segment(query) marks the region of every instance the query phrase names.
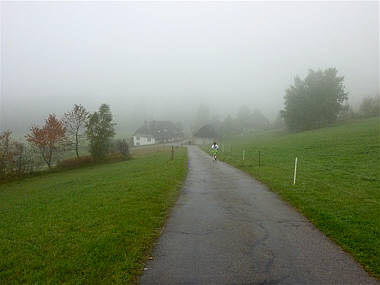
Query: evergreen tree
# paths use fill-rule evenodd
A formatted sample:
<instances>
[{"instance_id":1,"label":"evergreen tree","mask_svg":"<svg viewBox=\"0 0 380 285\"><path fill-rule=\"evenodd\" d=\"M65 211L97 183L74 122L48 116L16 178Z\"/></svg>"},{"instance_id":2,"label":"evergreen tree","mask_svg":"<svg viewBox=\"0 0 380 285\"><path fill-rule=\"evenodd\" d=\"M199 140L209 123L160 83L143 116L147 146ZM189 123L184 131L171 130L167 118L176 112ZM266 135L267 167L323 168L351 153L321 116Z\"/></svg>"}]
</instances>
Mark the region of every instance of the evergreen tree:
<instances>
[{"instance_id":1,"label":"evergreen tree","mask_svg":"<svg viewBox=\"0 0 380 285\"><path fill-rule=\"evenodd\" d=\"M94 160L101 160L105 158L109 151L111 144L111 140L115 134L114 125L115 125L112 121L112 116L109 105L103 104L99 107L99 111L89 115L88 121L86 125L87 129L86 133L89 141L89 149L92 156Z\"/></svg>"}]
</instances>

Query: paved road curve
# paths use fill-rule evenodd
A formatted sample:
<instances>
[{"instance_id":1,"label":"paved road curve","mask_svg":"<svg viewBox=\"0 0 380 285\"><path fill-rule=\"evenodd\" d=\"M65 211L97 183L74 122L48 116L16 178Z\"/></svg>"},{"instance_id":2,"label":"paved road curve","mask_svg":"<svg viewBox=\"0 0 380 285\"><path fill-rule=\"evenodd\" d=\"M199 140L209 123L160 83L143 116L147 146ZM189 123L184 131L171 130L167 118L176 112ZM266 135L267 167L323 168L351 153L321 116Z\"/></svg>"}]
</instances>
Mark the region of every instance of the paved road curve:
<instances>
[{"instance_id":1,"label":"paved road curve","mask_svg":"<svg viewBox=\"0 0 380 285\"><path fill-rule=\"evenodd\" d=\"M166 227L153 252L153 260L146 265L147 269L141 279L141 284L282 284L380 284L373 279L348 255L331 242L303 217L269 191L260 183L238 170L221 162L212 162L210 157L192 145L188 148L189 162L189 173L180 197L169 218Z\"/></svg>"}]
</instances>

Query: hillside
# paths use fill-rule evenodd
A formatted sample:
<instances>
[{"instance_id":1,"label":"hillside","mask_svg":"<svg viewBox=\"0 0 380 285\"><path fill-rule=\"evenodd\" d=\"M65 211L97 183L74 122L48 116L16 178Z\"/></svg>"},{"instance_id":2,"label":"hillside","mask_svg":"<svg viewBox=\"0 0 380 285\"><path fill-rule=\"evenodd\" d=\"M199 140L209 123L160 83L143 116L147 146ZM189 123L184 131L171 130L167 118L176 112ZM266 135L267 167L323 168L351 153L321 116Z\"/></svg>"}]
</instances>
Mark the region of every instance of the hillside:
<instances>
[{"instance_id":1,"label":"hillside","mask_svg":"<svg viewBox=\"0 0 380 285\"><path fill-rule=\"evenodd\" d=\"M268 186L300 211L321 230L334 240L345 250L352 253L357 260L370 272L380 278L380 155L379 118L374 119L359 120L322 129L292 134L273 131L226 139L221 142L222 150L217 157L222 160L241 169L257 178ZM297 183L293 186L293 176L295 157L298 157ZM243 162L243 151L245 155Z\"/></svg>"}]
</instances>

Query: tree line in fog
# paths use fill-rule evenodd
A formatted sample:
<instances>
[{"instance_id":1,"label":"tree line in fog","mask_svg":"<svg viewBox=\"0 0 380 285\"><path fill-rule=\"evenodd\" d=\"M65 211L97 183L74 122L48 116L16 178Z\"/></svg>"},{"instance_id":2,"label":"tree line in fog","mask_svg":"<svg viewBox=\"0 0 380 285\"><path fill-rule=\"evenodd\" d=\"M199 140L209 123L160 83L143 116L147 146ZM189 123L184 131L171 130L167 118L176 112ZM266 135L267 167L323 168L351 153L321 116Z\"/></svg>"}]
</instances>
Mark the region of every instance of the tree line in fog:
<instances>
[{"instance_id":1,"label":"tree line in fog","mask_svg":"<svg viewBox=\"0 0 380 285\"><path fill-rule=\"evenodd\" d=\"M110 108L107 104L102 104L97 112L89 113L84 106L75 104L72 109L59 118L54 114L49 114L43 125L36 125L30 128L29 133L25 134L26 143L16 141L12 136L12 130L5 130L0 133L0 178L23 175L45 167L49 169L54 165L68 167L101 161L111 158L129 159L129 147L126 139L114 140L115 132L115 125ZM259 130L285 128L293 132L308 130L327 126L339 120L380 116L380 94L364 98L357 112L347 103L348 95L345 89L343 76L338 76L338 72L334 67L324 70L310 70L307 76L303 79L296 77L293 84L289 86L284 97L284 109L279 112L275 121L271 123L258 109L251 110L248 106L242 106L234 116L228 115L223 120L211 115L208 106L201 105L195 114L195 118L190 127L190 132L194 133L205 124L211 124L221 137L237 135Z\"/></svg>"}]
</instances>

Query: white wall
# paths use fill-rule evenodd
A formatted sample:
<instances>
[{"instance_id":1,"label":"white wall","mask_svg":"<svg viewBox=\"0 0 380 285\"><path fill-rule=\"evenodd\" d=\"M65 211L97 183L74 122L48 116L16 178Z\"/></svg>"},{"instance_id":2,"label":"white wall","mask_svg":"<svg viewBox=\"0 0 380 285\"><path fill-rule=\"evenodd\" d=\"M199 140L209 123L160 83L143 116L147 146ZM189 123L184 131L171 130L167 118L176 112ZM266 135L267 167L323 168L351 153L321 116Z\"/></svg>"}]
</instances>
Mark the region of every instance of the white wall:
<instances>
[{"instance_id":1,"label":"white wall","mask_svg":"<svg viewBox=\"0 0 380 285\"><path fill-rule=\"evenodd\" d=\"M145 145L150 145L155 144L155 138L146 137L142 136L133 136L133 144L134 146Z\"/></svg>"}]
</instances>

